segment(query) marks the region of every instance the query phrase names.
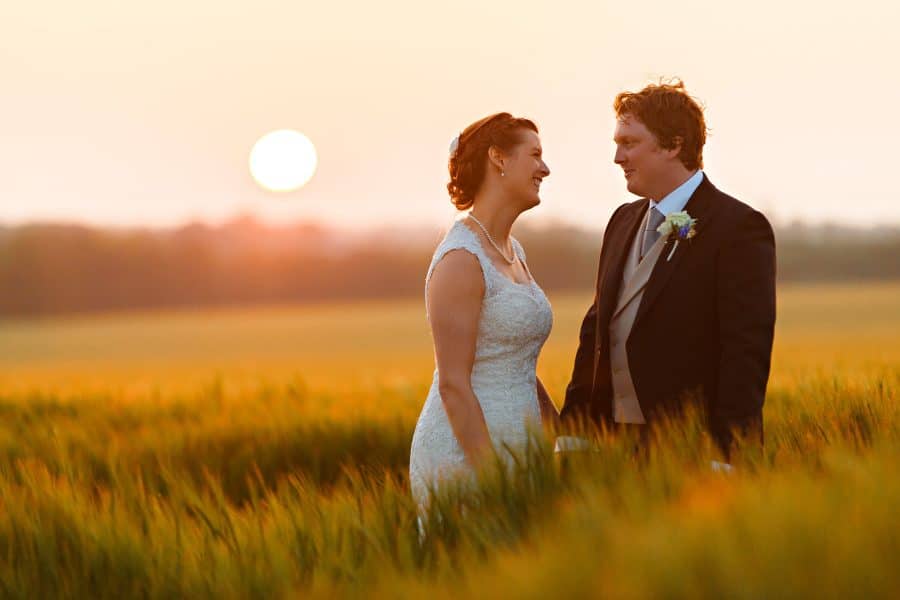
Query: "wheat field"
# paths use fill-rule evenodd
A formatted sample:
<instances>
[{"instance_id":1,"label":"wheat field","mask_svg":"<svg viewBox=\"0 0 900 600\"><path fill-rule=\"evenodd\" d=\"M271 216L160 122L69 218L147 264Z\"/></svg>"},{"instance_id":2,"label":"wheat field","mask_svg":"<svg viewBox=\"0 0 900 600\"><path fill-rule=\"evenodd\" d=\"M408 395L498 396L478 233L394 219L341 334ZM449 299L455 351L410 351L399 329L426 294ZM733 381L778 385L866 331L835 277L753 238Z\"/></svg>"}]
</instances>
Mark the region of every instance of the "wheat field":
<instances>
[{"instance_id":1,"label":"wheat field","mask_svg":"<svg viewBox=\"0 0 900 600\"><path fill-rule=\"evenodd\" d=\"M410 438L434 368L422 301L93 316L0 322L0 595L12 598L88 597L92 598L418 596L585 597L896 597L900 592L900 397L900 284L882 284L781 286L773 363L765 413L767 443L762 453L742 456L729 476L708 469L713 450L696 418L668 425L645 456L636 458L627 439L600 436L596 453L559 461L539 434L517 472L487 471L477 493L448 489L429 515L429 535L420 541L406 479ZM559 404L571 367L579 324L588 296L551 296L556 324L539 363L539 374Z\"/></svg>"}]
</instances>

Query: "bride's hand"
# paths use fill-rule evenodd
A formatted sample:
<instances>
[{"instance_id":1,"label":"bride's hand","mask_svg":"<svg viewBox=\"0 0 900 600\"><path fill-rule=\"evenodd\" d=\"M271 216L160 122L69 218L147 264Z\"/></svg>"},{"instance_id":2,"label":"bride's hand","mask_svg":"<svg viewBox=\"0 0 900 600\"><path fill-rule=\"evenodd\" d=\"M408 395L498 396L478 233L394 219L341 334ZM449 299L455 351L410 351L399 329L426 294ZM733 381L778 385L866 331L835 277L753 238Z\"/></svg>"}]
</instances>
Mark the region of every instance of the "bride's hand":
<instances>
[{"instance_id":1,"label":"bride's hand","mask_svg":"<svg viewBox=\"0 0 900 600\"><path fill-rule=\"evenodd\" d=\"M542 383L539 378L536 378L536 385L542 423L545 430L550 433L554 432L558 429L560 424L559 413Z\"/></svg>"}]
</instances>

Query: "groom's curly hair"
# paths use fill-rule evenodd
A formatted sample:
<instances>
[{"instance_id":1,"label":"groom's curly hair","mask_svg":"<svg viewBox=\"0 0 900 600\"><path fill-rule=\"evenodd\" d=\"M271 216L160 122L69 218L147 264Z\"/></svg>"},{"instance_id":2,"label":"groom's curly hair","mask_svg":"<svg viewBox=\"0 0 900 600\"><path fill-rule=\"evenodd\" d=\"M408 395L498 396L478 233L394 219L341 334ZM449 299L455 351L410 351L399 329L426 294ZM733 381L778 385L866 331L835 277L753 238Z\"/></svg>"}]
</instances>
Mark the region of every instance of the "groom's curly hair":
<instances>
[{"instance_id":1,"label":"groom's curly hair","mask_svg":"<svg viewBox=\"0 0 900 600\"><path fill-rule=\"evenodd\" d=\"M488 149L493 146L507 152L522 141L519 134L521 129L528 129L537 133L538 129L534 122L525 118L516 118L506 111L488 116L470 125L459 135L457 148L450 156L448 166L450 181L447 186L451 200L458 210L465 210L471 207L476 195L485 177L487 164Z\"/></svg>"},{"instance_id":2,"label":"groom's curly hair","mask_svg":"<svg viewBox=\"0 0 900 600\"><path fill-rule=\"evenodd\" d=\"M663 149L673 149L681 140L681 148L678 157L688 170L703 168L703 147L706 141L707 129L701 105L696 99L687 94L684 84L679 79L669 83L662 81L658 84L651 84L638 92L623 92L617 95L613 105L617 118L621 119L627 114L639 119L655 137L658 143Z\"/></svg>"}]
</instances>

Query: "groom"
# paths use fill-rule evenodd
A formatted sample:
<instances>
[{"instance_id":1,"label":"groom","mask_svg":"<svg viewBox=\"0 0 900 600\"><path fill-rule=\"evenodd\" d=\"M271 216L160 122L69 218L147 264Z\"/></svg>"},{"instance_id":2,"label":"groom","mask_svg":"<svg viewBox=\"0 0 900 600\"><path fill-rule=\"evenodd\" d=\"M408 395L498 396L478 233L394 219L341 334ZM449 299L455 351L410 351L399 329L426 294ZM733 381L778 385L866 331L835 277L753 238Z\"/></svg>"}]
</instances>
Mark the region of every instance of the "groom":
<instances>
[{"instance_id":1,"label":"groom","mask_svg":"<svg viewBox=\"0 0 900 600\"><path fill-rule=\"evenodd\" d=\"M623 92L616 97L615 163L622 168L628 190L642 198L619 207L610 219L603 237L595 299L584 318L572 376L560 416L564 424L584 419L598 426L644 428L666 414L677 414L689 403L698 403L705 413L709 431L727 460L735 431L762 443L762 411L769 372L775 317L775 247L772 229L764 215L717 189L701 170L706 127L702 110L681 83L650 85L637 93ZM663 235L656 230L683 210L696 222Z\"/></svg>"}]
</instances>

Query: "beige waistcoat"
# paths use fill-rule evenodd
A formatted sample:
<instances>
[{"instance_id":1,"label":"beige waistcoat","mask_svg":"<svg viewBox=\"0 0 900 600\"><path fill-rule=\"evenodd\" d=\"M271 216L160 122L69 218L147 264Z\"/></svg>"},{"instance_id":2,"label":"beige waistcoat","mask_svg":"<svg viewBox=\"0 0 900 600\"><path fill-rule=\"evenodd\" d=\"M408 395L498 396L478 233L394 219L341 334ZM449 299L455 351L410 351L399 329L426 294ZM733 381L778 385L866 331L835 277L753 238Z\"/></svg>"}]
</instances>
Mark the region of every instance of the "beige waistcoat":
<instances>
[{"instance_id":1,"label":"beige waistcoat","mask_svg":"<svg viewBox=\"0 0 900 600\"><path fill-rule=\"evenodd\" d=\"M609 325L610 355L613 396L613 417L616 422L644 424L645 420L637 396L628 363L626 344L639 308L647 282L665 244L666 236L661 236L641 261L640 254L649 211L646 211L638 231L633 240L627 256L617 304Z\"/></svg>"}]
</instances>

